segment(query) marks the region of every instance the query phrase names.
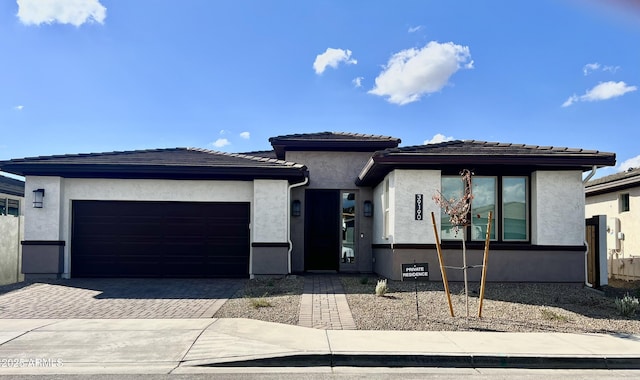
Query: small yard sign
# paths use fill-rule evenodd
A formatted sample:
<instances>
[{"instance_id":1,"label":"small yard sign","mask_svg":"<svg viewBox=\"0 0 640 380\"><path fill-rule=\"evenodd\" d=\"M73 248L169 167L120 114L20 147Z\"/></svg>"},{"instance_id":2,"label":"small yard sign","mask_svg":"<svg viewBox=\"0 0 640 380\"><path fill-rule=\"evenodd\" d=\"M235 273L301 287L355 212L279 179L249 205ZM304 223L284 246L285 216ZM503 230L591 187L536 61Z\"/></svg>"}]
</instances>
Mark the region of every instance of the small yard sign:
<instances>
[{"instance_id":1,"label":"small yard sign","mask_svg":"<svg viewBox=\"0 0 640 380\"><path fill-rule=\"evenodd\" d=\"M409 264L402 264L402 280L409 279L429 281L428 263L413 263Z\"/></svg>"}]
</instances>

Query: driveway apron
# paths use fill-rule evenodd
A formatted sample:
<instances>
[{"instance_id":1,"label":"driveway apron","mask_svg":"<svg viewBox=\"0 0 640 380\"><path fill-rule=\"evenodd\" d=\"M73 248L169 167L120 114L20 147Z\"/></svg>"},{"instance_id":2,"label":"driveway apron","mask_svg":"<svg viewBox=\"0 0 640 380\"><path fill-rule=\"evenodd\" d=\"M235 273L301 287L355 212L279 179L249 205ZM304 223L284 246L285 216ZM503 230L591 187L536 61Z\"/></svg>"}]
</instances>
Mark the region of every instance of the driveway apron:
<instances>
[{"instance_id":1,"label":"driveway apron","mask_svg":"<svg viewBox=\"0 0 640 380\"><path fill-rule=\"evenodd\" d=\"M85 319L134 318L211 318L216 312L244 283L244 279L69 279L41 282L25 283L11 291L3 292L0 286L0 318L30 318L58 319L81 318Z\"/></svg>"}]
</instances>

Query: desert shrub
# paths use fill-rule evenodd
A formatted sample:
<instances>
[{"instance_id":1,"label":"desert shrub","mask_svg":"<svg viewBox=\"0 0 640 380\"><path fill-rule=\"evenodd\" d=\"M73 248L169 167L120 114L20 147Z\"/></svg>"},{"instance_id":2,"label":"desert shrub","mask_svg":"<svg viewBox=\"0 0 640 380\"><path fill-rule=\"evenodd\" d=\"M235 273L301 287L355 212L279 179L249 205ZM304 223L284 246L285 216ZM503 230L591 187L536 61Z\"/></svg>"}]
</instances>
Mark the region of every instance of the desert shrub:
<instances>
[{"instance_id":1,"label":"desert shrub","mask_svg":"<svg viewBox=\"0 0 640 380\"><path fill-rule=\"evenodd\" d=\"M383 280L378 280L375 290L375 294L378 296L382 296L386 294L388 290L387 281L386 279L381 279Z\"/></svg>"},{"instance_id":2,"label":"desert shrub","mask_svg":"<svg viewBox=\"0 0 640 380\"><path fill-rule=\"evenodd\" d=\"M616 297L615 304L617 309L620 314L624 316L630 317L634 315L640 304L638 298L632 296L627 292L626 295L621 299Z\"/></svg>"}]
</instances>

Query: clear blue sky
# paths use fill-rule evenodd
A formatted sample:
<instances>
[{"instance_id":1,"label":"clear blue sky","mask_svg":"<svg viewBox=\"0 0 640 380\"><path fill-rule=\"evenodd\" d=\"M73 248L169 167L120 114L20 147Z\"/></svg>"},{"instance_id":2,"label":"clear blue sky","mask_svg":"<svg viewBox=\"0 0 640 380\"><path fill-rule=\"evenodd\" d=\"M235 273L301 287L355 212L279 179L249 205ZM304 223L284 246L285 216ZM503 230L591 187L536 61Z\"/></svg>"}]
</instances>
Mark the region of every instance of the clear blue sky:
<instances>
[{"instance_id":1,"label":"clear blue sky","mask_svg":"<svg viewBox=\"0 0 640 380\"><path fill-rule=\"evenodd\" d=\"M139 0L1 0L0 10L0 160L44 155L190 146L233 152L270 149L268 137L294 133L337 131L390 135L401 138L404 146L446 139L468 139L592 149L617 153L618 167L599 172L600 176L640 164L640 7L637 1L542 0L530 1L399 1Z\"/></svg>"}]
</instances>

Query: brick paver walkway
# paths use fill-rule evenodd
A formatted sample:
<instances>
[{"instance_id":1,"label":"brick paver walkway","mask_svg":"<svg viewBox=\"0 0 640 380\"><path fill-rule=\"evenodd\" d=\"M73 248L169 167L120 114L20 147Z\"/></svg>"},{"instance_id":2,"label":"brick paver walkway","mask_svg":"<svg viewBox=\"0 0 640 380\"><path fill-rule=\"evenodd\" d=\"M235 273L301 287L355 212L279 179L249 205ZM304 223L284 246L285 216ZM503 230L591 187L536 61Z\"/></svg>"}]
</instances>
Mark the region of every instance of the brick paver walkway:
<instances>
[{"instance_id":1,"label":"brick paver walkway","mask_svg":"<svg viewBox=\"0 0 640 380\"><path fill-rule=\"evenodd\" d=\"M322 329L346 329L355 330L356 328L341 282L337 276L327 275L310 275L304 277L304 289L300 303L299 320L300 326Z\"/></svg>"},{"instance_id":2,"label":"brick paver walkway","mask_svg":"<svg viewBox=\"0 0 640 380\"><path fill-rule=\"evenodd\" d=\"M243 284L245 280L237 279L70 279L53 281L26 283L12 291L2 292L0 286L0 318L45 318L185 318L211 318L215 313Z\"/></svg>"}]
</instances>

